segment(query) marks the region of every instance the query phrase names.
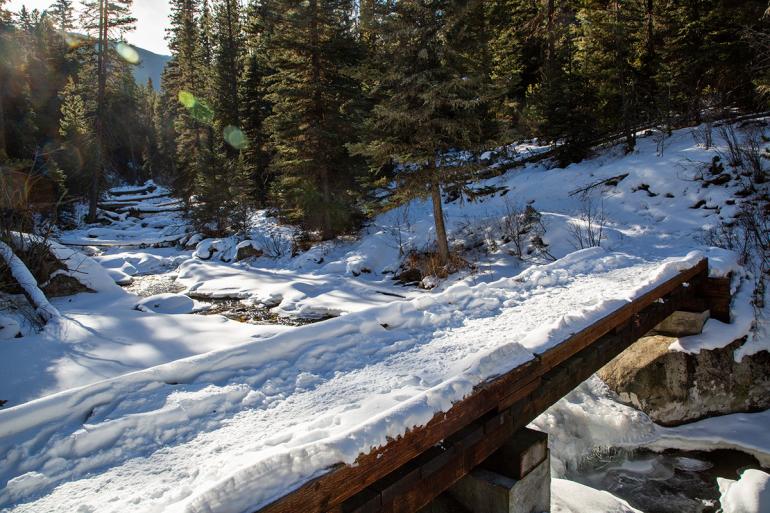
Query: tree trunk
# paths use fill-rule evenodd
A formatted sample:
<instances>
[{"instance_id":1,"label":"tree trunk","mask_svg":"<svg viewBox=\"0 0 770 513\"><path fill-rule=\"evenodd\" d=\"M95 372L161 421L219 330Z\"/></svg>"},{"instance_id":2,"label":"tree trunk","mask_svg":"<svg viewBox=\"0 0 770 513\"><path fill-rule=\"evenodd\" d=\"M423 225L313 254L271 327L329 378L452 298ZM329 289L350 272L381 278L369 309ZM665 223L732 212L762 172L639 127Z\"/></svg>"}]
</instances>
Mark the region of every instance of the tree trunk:
<instances>
[{"instance_id":1,"label":"tree trunk","mask_svg":"<svg viewBox=\"0 0 770 513\"><path fill-rule=\"evenodd\" d=\"M310 35L312 52L311 57L311 79L314 86L312 101L313 120L319 127L324 124L324 112L321 85L320 34L318 4L317 0L310 0L309 6L310 10ZM324 158L324 162L319 162L319 175L322 198L321 212L322 238L326 240L332 239L335 234L332 224L330 206L331 198L328 159ZM314 136L318 155L326 151L317 135Z\"/></svg>"},{"instance_id":2,"label":"tree trunk","mask_svg":"<svg viewBox=\"0 0 770 513\"><path fill-rule=\"evenodd\" d=\"M89 199L89 207L88 222L95 222L96 220L101 178L105 164L106 152L104 119L107 65L106 64L109 40L108 7L108 0L100 0L99 13L100 18L99 29L97 64L97 77L98 81L97 102L96 125L97 149L97 162L94 168Z\"/></svg>"},{"instance_id":3,"label":"tree trunk","mask_svg":"<svg viewBox=\"0 0 770 513\"><path fill-rule=\"evenodd\" d=\"M437 246L440 263L444 266L448 265L449 261L449 253L448 242L443 211L440 184L433 165L430 170L432 175L431 180L431 194L433 206Z\"/></svg>"},{"instance_id":4,"label":"tree trunk","mask_svg":"<svg viewBox=\"0 0 770 513\"><path fill-rule=\"evenodd\" d=\"M7 158L6 142L5 127L5 121L3 100L5 97L5 78L0 76L0 162Z\"/></svg>"},{"instance_id":5,"label":"tree trunk","mask_svg":"<svg viewBox=\"0 0 770 513\"><path fill-rule=\"evenodd\" d=\"M626 139L626 152L629 153L635 148L635 134L633 130L631 119L631 101L630 96L634 92L628 90L630 86L627 82L626 67L627 66L625 53L622 49L624 44L623 23L621 5L619 0L615 0L615 22L616 48L619 73L618 78L621 96L622 116L623 131Z\"/></svg>"},{"instance_id":6,"label":"tree trunk","mask_svg":"<svg viewBox=\"0 0 770 513\"><path fill-rule=\"evenodd\" d=\"M20 287L24 296L35 309L40 321L44 324L60 317L59 311L50 303L41 289L40 289L36 280L25 264L21 261L10 246L0 240L0 259L4 261L9 270L11 275Z\"/></svg>"}]
</instances>

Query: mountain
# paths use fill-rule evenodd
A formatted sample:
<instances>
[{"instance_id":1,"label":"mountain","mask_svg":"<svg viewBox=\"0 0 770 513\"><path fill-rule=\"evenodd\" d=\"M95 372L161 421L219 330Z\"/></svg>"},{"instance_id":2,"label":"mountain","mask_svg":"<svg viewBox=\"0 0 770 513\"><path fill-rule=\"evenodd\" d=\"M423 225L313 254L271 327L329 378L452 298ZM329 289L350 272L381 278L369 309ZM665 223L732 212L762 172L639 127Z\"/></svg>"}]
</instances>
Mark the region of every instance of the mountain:
<instances>
[{"instance_id":1,"label":"mountain","mask_svg":"<svg viewBox=\"0 0 770 513\"><path fill-rule=\"evenodd\" d=\"M139 54L140 62L134 69L134 75L136 82L143 85L147 82L150 77L156 90L160 90L161 75L166 64L171 58L170 56L157 54L145 49L134 47Z\"/></svg>"}]
</instances>

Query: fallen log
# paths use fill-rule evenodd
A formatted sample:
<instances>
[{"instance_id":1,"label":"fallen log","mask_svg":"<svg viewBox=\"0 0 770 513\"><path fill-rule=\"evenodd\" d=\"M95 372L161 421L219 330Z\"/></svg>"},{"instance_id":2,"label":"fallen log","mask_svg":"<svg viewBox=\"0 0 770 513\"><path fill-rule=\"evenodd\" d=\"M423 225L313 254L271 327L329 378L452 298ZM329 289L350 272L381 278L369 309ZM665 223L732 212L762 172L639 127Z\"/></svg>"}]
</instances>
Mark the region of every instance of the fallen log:
<instances>
[{"instance_id":1,"label":"fallen log","mask_svg":"<svg viewBox=\"0 0 770 513\"><path fill-rule=\"evenodd\" d=\"M18 257L14 252L11 247L4 242L0 241L0 256L9 269L11 275L21 289L23 294L30 303L35 309L38 316L44 324L61 317L59 312L48 300L43 292L39 287L35 278L24 263Z\"/></svg>"}]
</instances>

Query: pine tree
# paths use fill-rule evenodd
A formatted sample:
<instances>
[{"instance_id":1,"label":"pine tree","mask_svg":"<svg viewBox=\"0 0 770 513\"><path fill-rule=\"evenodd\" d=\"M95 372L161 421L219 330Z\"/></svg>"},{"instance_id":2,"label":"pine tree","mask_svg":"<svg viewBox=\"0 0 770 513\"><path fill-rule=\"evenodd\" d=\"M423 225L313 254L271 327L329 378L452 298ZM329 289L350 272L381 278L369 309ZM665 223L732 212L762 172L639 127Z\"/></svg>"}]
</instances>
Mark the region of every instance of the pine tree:
<instances>
[{"instance_id":1,"label":"pine tree","mask_svg":"<svg viewBox=\"0 0 770 513\"><path fill-rule=\"evenodd\" d=\"M265 122L274 154L270 168L277 178L273 188L275 203L281 206L289 219L300 223L307 229L317 231L324 240L354 225L356 211L355 178L357 171L356 161L350 155L345 144L355 142L354 118L355 106L360 94L360 87L347 70L357 64L360 54L354 37L352 16L353 2L349 0L310 1L276 0L273 5L276 17L269 48L273 73L270 77L268 99L272 104L272 112Z\"/></svg>"},{"instance_id":2,"label":"pine tree","mask_svg":"<svg viewBox=\"0 0 770 513\"><path fill-rule=\"evenodd\" d=\"M485 143L485 108L493 98L489 78L478 58L478 34L472 30L472 14L479 4L473 1L431 0L401 0L394 6L394 13L382 23L383 51L388 60L373 92L382 99L375 107L368 124L370 140L357 150L370 157L376 168L392 160L405 165L415 165L420 168L414 173L403 172L401 176L411 178L405 185L412 194L422 194L427 185L433 204L438 253L443 266L449 263L449 251L442 206L441 185L457 168L445 166L446 153L454 148L473 149Z\"/></svg>"},{"instance_id":3,"label":"pine tree","mask_svg":"<svg viewBox=\"0 0 770 513\"><path fill-rule=\"evenodd\" d=\"M213 114L205 99L206 90L202 70L201 40L197 17L200 11L200 3L196 0L172 0L171 5L171 19L167 37L172 54L172 60L167 66L163 79L164 103L173 113L173 142L165 138L163 146L168 151L174 150L172 186L180 196L189 201L194 192L194 187L197 176L203 171L206 159L205 128L211 121ZM162 132L169 135L169 129Z\"/></svg>"},{"instance_id":4,"label":"pine tree","mask_svg":"<svg viewBox=\"0 0 770 513\"><path fill-rule=\"evenodd\" d=\"M5 110L5 101L8 82L7 78L11 72L11 67L8 62L10 55L10 44L12 40L11 32L12 30L11 13L4 8L4 6L7 0L0 0L0 54L7 57L0 60L0 163L7 159L6 121Z\"/></svg>"},{"instance_id":5,"label":"pine tree","mask_svg":"<svg viewBox=\"0 0 770 513\"><path fill-rule=\"evenodd\" d=\"M597 104L596 93L582 72L577 56L576 39L579 34L576 17L578 2L574 0L547 0L541 7L529 30L541 37L541 47L536 74L538 79L528 86L523 116L532 133L545 140L558 143L555 152L561 166L583 159L590 151L591 145L599 134L596 117Z\"/></svg>"},{"instance_id":6,"label":"pine tree","mask_svg":"<svg viewBox=\"0 0 770 513\"><path fill-rule=\"evenodd\" d=\"M64 33L72 31L74 27L74 10L72 0L54 0L54 1L47 11L48 15L52 17L57 29Z\"/></svg>"},{"instance_id":7,"label":"pine tree","mask_svg":"<svg viewBox=\"0 0 770 513\"><path fill-rule=\"evenodd\" d=\"M60 94L61 98L61 115L59 133L62 139L62 149L57 155L57 161L66 177L67 188L76 194L80 192L88 190L93 171L94 139L92 125L88 117L85 101L79 92L79 88L73 78L69 77L66 85Z\"/></svg>"},{"instance_id":8,"label":"pine tree","mask_svg":"<svg viewBox=\"0 0 770 513\"><path fill-rule=\"evenodd\" d=\"M265 206L272 177L269 171L270 156L264 122L271 112L271 105L267 98L267 79L272 72L270 68L267 53L271 31L269 2L265 1L253 0L248 7L245 30L246 48L243 76L240 86L241 101L240 103L242 124L247 143L243 150L242 171L248 181L247 190L252 199L257 205Z\"/></svg>"},{"instance_id":9,"label":"pine tree","mask_svg":"<svg viewBox=\"0 0 770 513\"><path fill-rule=\"evenodd\" d=\"M115 39L121 40L127 31L133 30L136 20L131 14L131 8L133 0L86 0L83 4L83 10L81 16L81 25L95 40L96 72L95 80L97 87L95 122L98 153L97 162L94 171L89 199L89 209L88 220L93 223L96 219L97 209L103 173L108 164L107 159L106 136L106 90L111 68L111 41Z\"/></svg>"},{"instance_id":10,"label":"pine tree","mask_svg":"<svg viewBox=\"0 0 770 513\"><path fill-rule=\"evenodd\" d=\"M626 151L632 151L635 145L635 134L639 119L638 110L638 80L639 72L635 49L638 47L643 36L643 6L635 0L614 0L607 2L600 0L590 0L585 2L578 14L582 34L578 39L577 59L581 68L581 73L587 77L590 87L596 91L599 111L599 118L604 126L599 130L604 133L621 132L626 140Z\"/></svg>"}]
</instances>

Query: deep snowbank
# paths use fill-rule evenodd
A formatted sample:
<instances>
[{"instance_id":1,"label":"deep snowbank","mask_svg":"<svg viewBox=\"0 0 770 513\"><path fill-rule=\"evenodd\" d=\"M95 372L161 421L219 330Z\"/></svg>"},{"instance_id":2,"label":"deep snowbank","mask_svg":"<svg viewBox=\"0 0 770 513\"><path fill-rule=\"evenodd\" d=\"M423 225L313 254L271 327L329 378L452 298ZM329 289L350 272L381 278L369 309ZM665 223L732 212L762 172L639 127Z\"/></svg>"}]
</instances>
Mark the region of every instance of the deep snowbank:
<instances>
[{"instance_id":1,"label":"deep snowbank","mask_svg":"<svg viewBox=\"0 0 770 513\"><path fill-rule=\"evenodd\" d=\"M702 258L700 252L659 263L597 249L581 251L550 265L528 269L518 277L474 286L460 283L439 294L377 307L226 350L216 351L49 396L0 412L0 450L5 456L0 467L0 481L8 483L0 494L0 505L13 506L12 511L70 511L97 503L100 511L210 511L238 513L271 501L340 461L352 463L357 456L426 421L472 391L474 385L519 365Z\"/></svg>"}]
</instances>

